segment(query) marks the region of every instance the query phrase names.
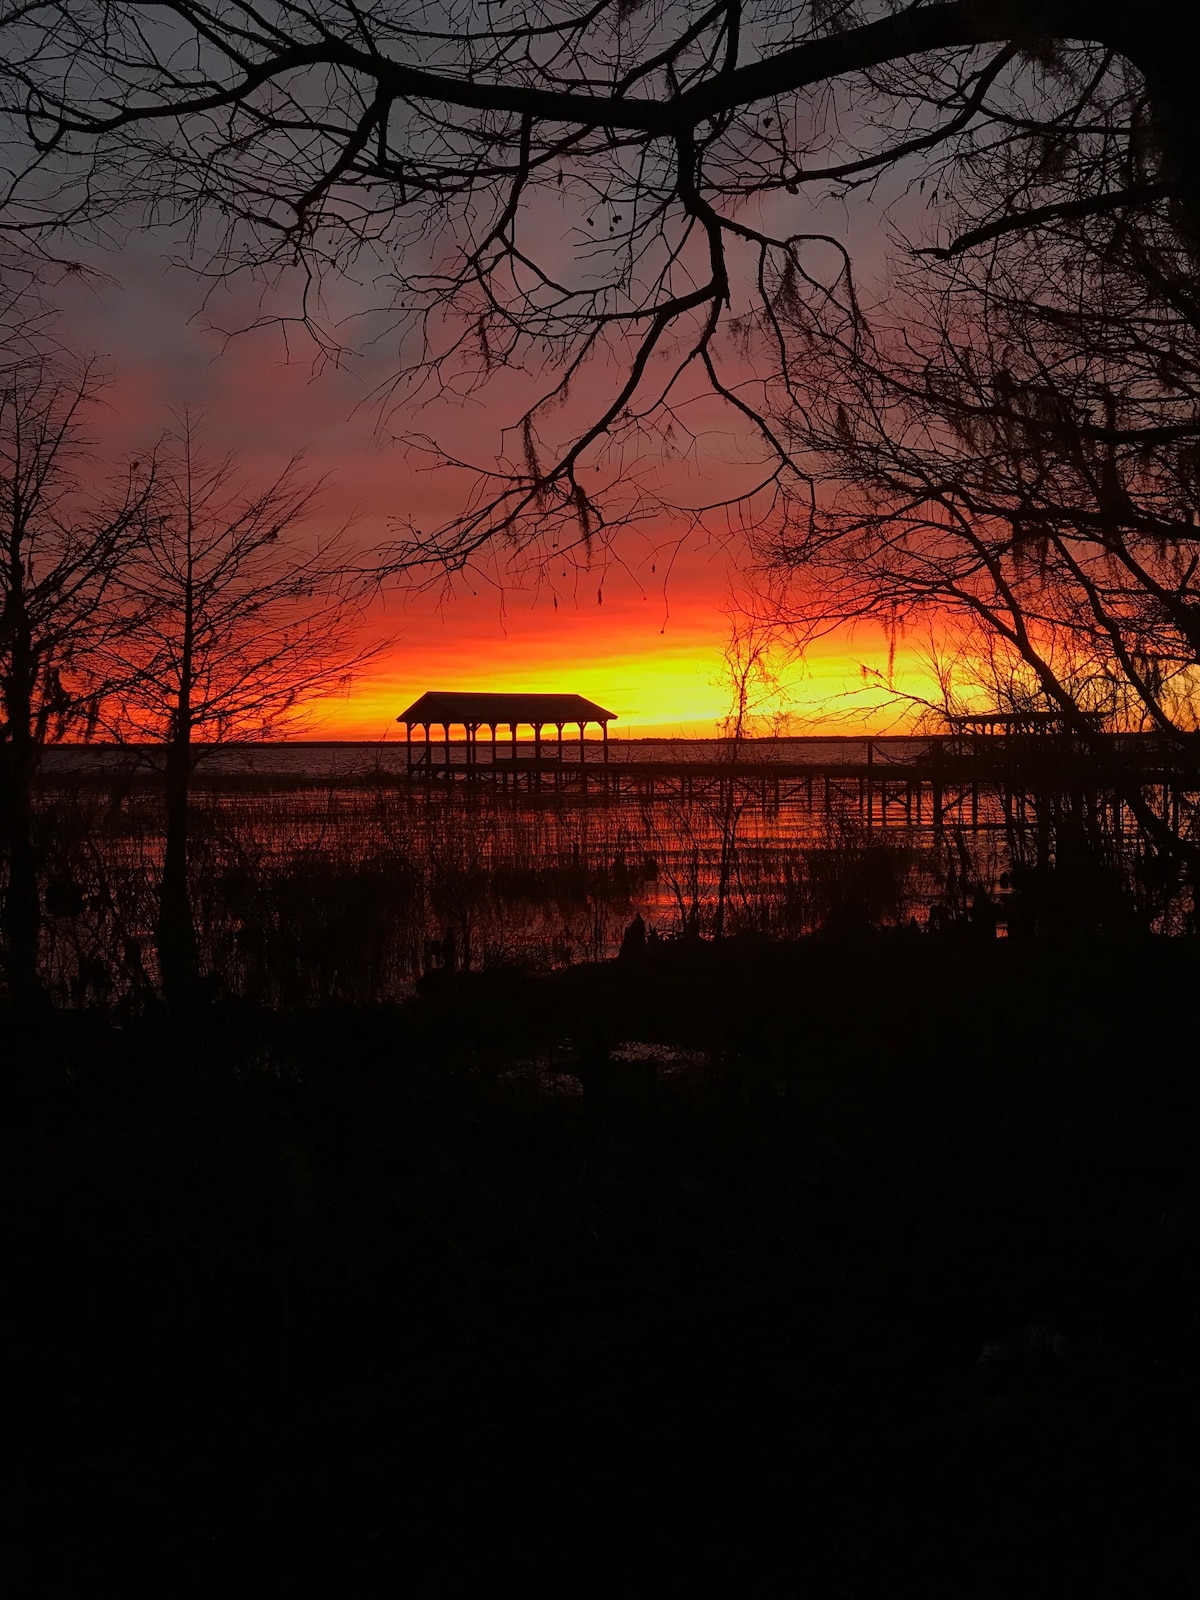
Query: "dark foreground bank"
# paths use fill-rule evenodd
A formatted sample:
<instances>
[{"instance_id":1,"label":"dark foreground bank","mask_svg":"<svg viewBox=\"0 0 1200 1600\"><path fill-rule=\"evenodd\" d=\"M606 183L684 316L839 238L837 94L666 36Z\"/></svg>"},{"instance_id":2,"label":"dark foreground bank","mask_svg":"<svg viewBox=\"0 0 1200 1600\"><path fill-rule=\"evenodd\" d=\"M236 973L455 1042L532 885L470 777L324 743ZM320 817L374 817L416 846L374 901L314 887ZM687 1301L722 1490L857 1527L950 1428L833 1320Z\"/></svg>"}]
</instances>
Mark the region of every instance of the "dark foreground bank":
<instances>
[{"instance_id":1,"label":"dark foreground bank","mask_svg":"<svg viewBox=\"0 0 1200 1600\"><path fill-rule=\"evenodd\" d=\"M3 1555L8 1595L281 1593L307 1580L338 1594L494 1592L1008 1596L1181 1593L1194 1575L1200 962L1191 941L1010 946L897 935L847 942L657 949L643 959L534 978L516 972L447 979L405 1009L282 1017L229 1011L172 1024L57 1015L21 1048L11 1028L3 1089Z\"/></svg>"}]
</instances>

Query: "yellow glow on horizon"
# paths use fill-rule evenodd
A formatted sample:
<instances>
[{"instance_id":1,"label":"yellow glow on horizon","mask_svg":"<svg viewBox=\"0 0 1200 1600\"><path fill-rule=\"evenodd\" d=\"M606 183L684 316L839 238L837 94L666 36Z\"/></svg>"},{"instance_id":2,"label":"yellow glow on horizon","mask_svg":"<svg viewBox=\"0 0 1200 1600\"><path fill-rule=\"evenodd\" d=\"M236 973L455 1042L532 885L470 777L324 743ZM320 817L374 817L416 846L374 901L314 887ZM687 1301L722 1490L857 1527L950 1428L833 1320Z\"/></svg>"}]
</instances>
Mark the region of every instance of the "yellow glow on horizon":
<instances>
[{"instance_id":1,"label":"yellow glow on horizon","mask_svg":"<svg viewBox=\"0 0 1200 1600\"><path fill-rule=\"evenodd\" d=\"M311 704L302 737L373 740L401 738L395 717L426 690L577 692L616 713L611 735L675 734L695 737L712 736L730 709L732 695L719 641L710 636L687 638L647 653L560 657L540 652L525 665L481 661L476 653L433 651L424 659L396 661L362 676L344 699L331 697ZM886 642L864 638L862 649L845 640L827 640L784 674L786 694L768 709L787 709L791 732L856 734L899 731L912 716L885 686L888 652ZM936 685L920 652L902 645L894 657L893 684L900 693L936 701Z\"/></svg>"}]
</instances>

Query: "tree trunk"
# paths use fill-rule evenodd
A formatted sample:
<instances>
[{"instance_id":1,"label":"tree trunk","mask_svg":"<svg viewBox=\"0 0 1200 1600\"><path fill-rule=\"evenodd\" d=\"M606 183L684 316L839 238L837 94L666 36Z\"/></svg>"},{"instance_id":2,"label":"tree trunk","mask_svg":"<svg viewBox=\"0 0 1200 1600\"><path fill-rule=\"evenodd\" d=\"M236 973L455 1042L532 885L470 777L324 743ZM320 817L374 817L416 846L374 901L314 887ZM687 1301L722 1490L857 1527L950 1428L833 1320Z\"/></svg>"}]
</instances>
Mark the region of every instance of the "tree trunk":
<instances>
[{"instance_id":1,"label":"tree trunk","mask_svg":"<svg viewBox=\"0 0 1200 1600\"><path fill-rule=\"evenodd\" d=\"M195 644L195 609L191 443L189 434L187 461L187 502L186 557L179 676L172 716L165 775L166 824L163 875L161 884L157 942L162 988L170 1009L187 1008L195 996L199 974L197 944L189 886L189 816Z\"/></svg>"},{"instance_id":2,"label":"tree trunk","mask_svg":"<svg viewBox=\"0 0 1200 1600\"><path fill-rule=\"evenodd\" d=\"M156 938L162 988L169 1007L186 1007L194 996L198 978L198 952L189 886L189 815L191 758L189 741L175 737L168 748L165 778L166 821L164 858Z\"/></svg>"},{"instance_id":3,"label":"tree trunk","mask_svg":"<svg viewBox=\"0 0 1200 1600\"><path fill-rule=\"evenodd\" d=\"M1192 15L1182 26L1183 36L1172 46L1170 30L1156 42L1156 47L1133 54L1133 59L1145 75L1152 112L1153 134L1159 150L1159 172L1173 188L1173 222L1185 239L1194 260L1200 257L1200 120L1196 108L1196 75L1200 49L1200 13Z\"/></svg>"},{"instance_id":4,"label":"tree trunk","mask_svg":"<svg viewBox=\"0 0 1200 1600\"><path fill-rule=\"evenodd\" d=\"M8 875L1 919L4 941L6 974L11 1002L19 1008L35 1004L44 996L39 970L41 908L32 825L32 785L35 756L29 740L18 735L7 743L0 758L0 836L7 859Z\"/></svg>"},{"instance_id":5,"label":"tree trunk","mask_svg":"<svg viewBox=\"0 0 1200 1600\"><path fill-rule=\"evenodd\" d=\"M33 710L33 688L36 675L19 556L9 558L17 580L10 581L6 609L10 616L11 640L3 688L4 710L9 736L0 755L0 842L7 856L8 878L0 921L4 937L6 972L11 1002L19 1008L38 1003L45 995L39 971L41 907L32 819L32 786L37 763L37 748Z\"/></svg>"}]
</instances>

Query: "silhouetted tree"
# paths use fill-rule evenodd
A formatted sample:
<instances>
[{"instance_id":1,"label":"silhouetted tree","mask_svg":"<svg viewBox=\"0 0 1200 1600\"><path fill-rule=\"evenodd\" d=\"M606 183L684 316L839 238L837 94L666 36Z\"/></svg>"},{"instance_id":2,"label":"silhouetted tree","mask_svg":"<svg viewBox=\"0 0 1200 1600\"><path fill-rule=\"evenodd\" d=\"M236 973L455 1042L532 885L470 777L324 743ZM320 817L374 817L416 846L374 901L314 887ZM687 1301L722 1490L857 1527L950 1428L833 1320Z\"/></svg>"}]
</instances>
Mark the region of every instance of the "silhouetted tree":
<instances>
[{"instance_id":1,"label":"silhouetted tree","mask_svg":"<svg viewBox=\"0 0 1200 1600\"><path fill-rule=\"evenodd\" d=\"M749 795L739 789L734 770L742 758L747 738L765 737L782 732L786 725L785 692L779 673L786 652L778 629L754 615L733 613L724 653L724 685L731 694L730 707L720 727L725 742L722 756L731 771L720 781L714 818L719 832L720 847L712 932L715 940L724 936L727 910L737 863L739 831Z\"/></svg>"},{"instance_id":2,"label":"silhouetted tree","mask_svg":"<svg viewBox=\"0 0 1200 1600\"><path fill-rule=\"evenodd\" d=\"M837 615L905 608L905 585L945 592L1005 638L1069 712L1046 640L1113 651L1120 685L1166 733L1178 723L1165 705L1191 672L1192 580L1179 492L1191 493L1190 345L1200 233L1200 130L1191 81L1200 46L1200 13L1158 0L1132 11L1122 0L930 0L775 0L603 5L495 12L470 0L449 0L434 13L398 0L367 8L330 0L299 9L167 0L150 29L138 1L59 0L13 11L3 100L34 152L6 211L31 227L127 203L212 239L214 215L223 222L209 267L297 273L305 294L297 313L329 347L333 335L315 319L322 275L356 276L385 292L377 311L398 334L400 393L480 394L501 375L513 422L465 509L438 528L409 528L384 562L460 567L487 551L586 551L613 526L659 508L671 491L652 479L663 450L699 452L705 394L718 396L756 445L737 493L778 530L782 559L833 572L835 536L856 579ZM813 203L873 187L885 177L940 209L906 302L881 318L865 300L847 251ZM996 563L988 521L1012 534L1013 563L1058 563L1052 606ZM893 554L906 527L914 562L902 578L841 535L862 528ZM830 485L862 489L864 504L830 503ZM465 468L472 464L426 438L415 445ZM1067 521L1088 539L1056 539L1065 495ZM1189 654L1158 647L1162 619Z\"/></svg>"},{"instance_id":3,"label":"silhouetted tree","mask_svg":"<svg viewBox=\"0 0 1200 1600\"><path fill-rule=\"evenodd\" d=\"M248 482L234 457L205 454L193 419L185 415L178 433L165 439L156 464L155 489L141 541L120 577L131 626L117 643L123 685L109 711L125 738L149 739L164 744L165 843L156 932L161 980L169 1002L185 1003L195 990L199 969L189 876L191 780L197 760L207 746L235 739L269 739L295 723L308 699L347 684L354 669L371 653L351 640L358 612L337 592L341 575L341 532L314 536L304 526L317 513L322 481L305 475L298 457L263 485Z\"/></svg>"},{"instance_id":4,"label":"silhouetted tree","mask_svg":"<svg viewBox=\"0 0 1200 1600\"><path fill-rule=\"evenodd\" d=\"M1099 172L1108 187L1145 185L1154 164L1142 85L1128 75L1113 82L1088 135L1050 136L1038 150L987 149L975 160L972 199L958 209L958 238L913 269L905 286L867 323L845 296L830 295L817 328L810 307L780 292L759 326L776 436L782 443L778 501L761 542L772 565L797 574L793 619L810 630L871 615L894 627L923 614L959 633L959 649L1016 708L1055 709L1086 741L1098 712L1110 729L1155 729L1177 753L1200 729L1200 298L1193 246L1162 199L1132 212L1072 210ZM993 215L1015 184L1042 219L1035 229ZM1133 783L1126 796L1164 849L1175 845ZM794 469L798 462L823 485L816 496Z\"/></svg>"},{"instance_id":5,"label":"silhouetted tree","mask_svg":"<svg viewBox=\"0 0 1200 1600\"><path fill-rule=\"evenodd\" d=\"M195 0L51 0L9 8L0 96L32 157L13 183L6 213L28 229L132 209L138 220L186 221L214 246L216 271L251 267L303 285L296 312L328 348L336 336L316 320L321 276L359 276L396 335L403 392L479 393L501 374L511 425L466 509L438 528L410 528L387 560L462 565L511 535L518 555L590 545L612 525L654 509L663 492L643 470L664 447L698 453L705 389L774 454L787 453L739 336L748 312L803 301L816 328L833 291L859 320L847 253L815 205L893 177L942 199L965 190L981 148L1013 154L1013 172L974 226L987 239L1056 222L1135 217L1163 205L1192 241L1200 219L1200 120L1194 114L1194 62L1200 55L1200 11L1163 0L935 0L721 0L512 6L450 0L432 9L409 0L315 0L309 5L195 4ZM1136 98L1141 159L1123 172L1093 155L1115 95ZM1070 195L1043 200L1025 184L1031 162L1043 156L1074 171ZM438 459L470 460L425 440Z\"/></svg>"},{"instance_id":6,"label":"silhouetted tree","mask_svg":"<svg viewBox=\"0 0 1200 1600\"><path fill-rule=\"evenodd\" d=\"M72 366L33 343L18 341L6 351L8 363L0 378L0 837L7 869L2 918L9 992L15 1003L27 1004L41 992L38 964L41 906L32 811L34 782L43 746L92 723L105 686L98 672L121 619L110 603L117 571L138 533L153 475L135 463L121 478L97 490L90 480L85 424L96 403L99 382L92 366Z\"/></svg>"}]
</instances>

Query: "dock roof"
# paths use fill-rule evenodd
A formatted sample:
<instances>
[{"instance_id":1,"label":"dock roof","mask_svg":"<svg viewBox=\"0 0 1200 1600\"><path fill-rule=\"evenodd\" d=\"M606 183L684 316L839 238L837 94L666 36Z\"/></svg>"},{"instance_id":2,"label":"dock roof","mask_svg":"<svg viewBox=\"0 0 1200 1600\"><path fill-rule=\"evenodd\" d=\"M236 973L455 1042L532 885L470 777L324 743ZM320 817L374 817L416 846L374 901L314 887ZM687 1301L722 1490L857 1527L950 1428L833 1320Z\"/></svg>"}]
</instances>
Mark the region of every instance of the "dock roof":
<instances>
[{"instance_id":1,"label":"dock roof","mask_svg":"<svg viewBox=\"0 0 1200 1600\"><path fill-rule=\"evenodd\" d=\"M617 715L580 695L570 693L483 692L467 691L449 692L427 691L396 718L402 724L440 725L501 724L507 725L604 723Z\"/></svg>"}]
</instances>

